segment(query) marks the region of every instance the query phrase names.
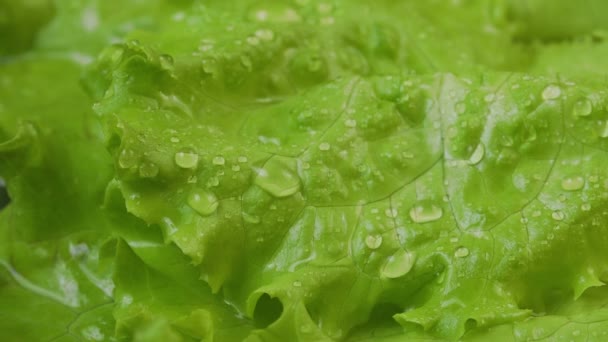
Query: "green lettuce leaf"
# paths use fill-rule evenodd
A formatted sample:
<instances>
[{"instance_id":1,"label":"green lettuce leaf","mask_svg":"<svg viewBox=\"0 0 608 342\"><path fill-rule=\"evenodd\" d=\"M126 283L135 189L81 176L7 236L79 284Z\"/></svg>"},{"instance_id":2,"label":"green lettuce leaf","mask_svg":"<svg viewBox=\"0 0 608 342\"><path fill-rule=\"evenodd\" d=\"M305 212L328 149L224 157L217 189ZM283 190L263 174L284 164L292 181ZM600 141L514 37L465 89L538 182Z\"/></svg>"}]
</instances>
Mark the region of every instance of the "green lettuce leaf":
<instances>
[{"instance_id":1,"label":"green lettuce leaf","mask_svg":"<svg viewBox=\"0 0 608 342\"><path fill-rule=\"evenodd\" d=\"M78 0L22 4L0 4L11 16L0 16L0 38L8 37L0 53L13 55L0 61L0 176L6 182L11 202L0 214L0 341L397 341L410 340L517 341L544 340L603 341L607 324L608 236L605 231L608 194L608 100L601 15L605 6L596 0L575 6L565 1L470 0L396 1L200 1L104 2Z\"/></svg>"}]
</instances>

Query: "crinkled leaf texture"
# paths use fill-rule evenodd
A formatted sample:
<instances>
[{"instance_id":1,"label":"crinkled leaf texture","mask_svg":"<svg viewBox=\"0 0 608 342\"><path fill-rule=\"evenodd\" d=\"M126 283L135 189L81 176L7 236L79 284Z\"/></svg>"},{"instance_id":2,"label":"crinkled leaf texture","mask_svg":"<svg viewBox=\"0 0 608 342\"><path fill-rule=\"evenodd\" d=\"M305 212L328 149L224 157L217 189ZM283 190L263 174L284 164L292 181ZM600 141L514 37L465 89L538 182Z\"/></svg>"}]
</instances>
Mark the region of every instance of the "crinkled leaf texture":
<instances>
[{"instance_id":1,"label":"crinkled leaf texture","mask_svg":"<svg viewBox=\"0 0 608 342\"><path fill-rule=\"evenodd\" d=\"M608 191L608 101L602 20L581 20L594 8L600 11L606 6L595 0L570 13L567 1L425 1L305 1L283 2L239 0L238 6L226 1L159 1L126 5L129 15L111 16L115 2L57 2L56 15L28 53L0 62L0 174L7 182L12 204L0 212L0 331L1 341L392 341L415 340L516 341L543 340L603 341L608 330L608 235L606 231ZM38 14L49 4L41 0Z\"/></svg>"}]
</instances>

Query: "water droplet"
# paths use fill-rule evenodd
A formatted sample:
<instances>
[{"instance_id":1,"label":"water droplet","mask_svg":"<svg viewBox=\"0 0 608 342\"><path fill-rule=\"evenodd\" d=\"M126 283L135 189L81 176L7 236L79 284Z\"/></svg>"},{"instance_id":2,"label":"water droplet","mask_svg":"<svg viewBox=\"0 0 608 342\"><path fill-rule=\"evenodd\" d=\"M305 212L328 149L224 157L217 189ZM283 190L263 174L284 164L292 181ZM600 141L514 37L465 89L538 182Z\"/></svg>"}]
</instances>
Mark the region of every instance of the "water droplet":
<instances>
[{"instance_id":1,"label":"water droplet","mask_svg":"<svg viewBox=\"0 0 608 342\"><path fill-rule=\"evenodd\" d=\"M491 93L489 94L488 94L484 97L484 101L490 103L488 102L493 102L495 99L495 94Z\"/></svg>"},{"instance_id":2,"label":"water droplet","mask_svg":"<svg viewBox=\"0 0 608 342\"><path fill-rule=\"evenodd\" d=\"M423 223L435 221L441 218L443 214L442 208L438 206L431 203L425 202L421 202L410 209L409 213L410 217L414 222L419 223Z\"/></svg>"},{"instance_id":3,"label":"water droplet","mask_svg":"<svg viewBox=\"0 0 608 342\"><path fill-rule=\"evenodd\" d=\"M561 88L555 84L551 84L546 87L543 91L541 95L544 100L553 100L559 98L561 94Z\"/></svg>"},{"instance_id":4,"label":"water droplet","mask_svg":"<svg viewBox=\"0 0 608 342\"><path fill-rule=\"evenodd\" d=\"M261 221L260 217L256 215L252 215L246 212L242 212L242 216L244 221L249 223L256 224L260 223Z\"/></svg>"},{"instance_id":5,"label":"water droplet","mask_svg":"<svg viewBox=\"0 0 608 342\"><path fill-rule=\"evenodd\" d=\"M207 186L210 187L215 187L219 185L219 180L218 178L214 176L215 177L210 177L207 182Z\"/></svg>"},{"instance_id":6,"label":"water droplet","mask_svg":"<svg viewBox=\"0 0 608 342\"><path fill-rule=\"evenodd\" d=\"M365 243L368 248L372 249L376 249L380 247L383 241L383 239L381 235L368 235L365 239Z\"/></svg>"},{"instance_id":7,"label":"water droplet","mask_svg":"<svg viewBox=\"0 0 608 342\"><path fill-rule=\"evenodd\" d=\"M399 212L395 209L391 208L387 208L385 211L385 215L390 218L394 218L397 217L398 213Z\"/></svg>"},{"instance_id":8,"label":"water droplet","mask_svg":"<svg viewBox=\"0 0 608 342\"><path fill-rule=\"evenodd\" d=\"M457 258L463 258L468 256L469 255L469 251L468 248L464 247L461 247L457 248L454 254Z\"/></svg>"},{"instance_id":9,"label":"water droplet","mask_svg":"<svg viewBox=\"0 0 608 342\"><path fill-rule=\"evenodd\" d=\"M329 143L324 142L319 145L319 150L323 151L327 151L330 150L331 146Z\"/></svg>"},{"instance_id":10,"label":"water droplet","mask_svg":"<svg viewBox=\"0 0 608 342\"><path fill-rule=\"evenodd\" d=\"M561 211L557 210L559 211L554 211L551 216L554 220L559 221L563 220L565 218L565 214Z\"/></svg>"},{"instance_id":11,"label":"water droplet","mask_svg":"<svg viewBox=\"0 0 608 342\"><path fill-rule=\"evenodd\" d=\"M268 41L273 40L274 36L274 32L272 30L268 29L260 29L255 32L255 35L260 39Z\"/></svg>"},{"instance_id":12,"label":"water droplet","mask_svg":"<svg viewBox=\"0 0 608 342\"><path fill-rule=\"evenodd\" d=\"M239 156L237 159L238 162L241 163L247 163L248 159L246 156Z\"/></svg>"},{"instance_id":13,"label":"water droplet","mask_svg":"<svg viewBox=\"0 0 608 342\"><path fill-rule=\"evenodd\" d=\"M121 152L118 159L118 163L120 167L125 169L130 168L136 165L138 161L138 157L137 155L133 150L129 149L125 149L121 151Z\"/></svg>"},{"instance_id":14,"label":"water droplet","mask_svg":"<svg viewBox=\"0 0 608 342\"><path fill-rule=\"evenodd\" d=\"M386 278L397 278L401 277L405 275L411 270L414 265L415 261L415 254L412 252L408 252L402 249L400 249L389 257L381 270L381 275Z\"/></svg>"},{"instance_id":15,"label":"water droplet","mask_svg":"<svg viewBox=\"0 0 608 342\"><path fill-rule=\"evenodd\" d=\"M240 166L235 164L236 165L232 165L231 170L232 168L232 171L236 172L240 171L241 167L240 169Z\"/></svg>"},{"instance_id":16,"label":"water droplet","mask_svg":"<svg viewBox=\"0 0 608 342\"><path fill-rule=\"evenodd\" d=\"M587 98L583 98L576 101L573 106L573 111L574 115L579 116L587 116L591 114L593 110L593 106L592 102L588 99Z\"/></svg>"},{"instance_id":17,"label":"water droplet","mask_svg":"<svg viewBox=\"0 0 608 342\"><path fill-rule=\"evenodd\" d=\"M110 57L110 58L112 62L117 64L118 63L121 61L125 51L123 47L117 46L112 50Z\"/></svg>"},{"instance_id":18,"label":"water droplet","mask_svg":"<svg viewBox=\"0 0 608 342\"><path fill-rule=\"evenodd\" d=\"M457 114L461 114L465 113L466 109L466 104L464 102L460 102L455 105L455 110Z\"/></svg>"},{"instance_id":19,"label":"water droplet","mask_svg":"<svg viewBox=\"0 0 608 342\"><path fill-rule=\"evenodd\" d=\"M240 58L241 63L247 70L251 71L253 67L253 64L251 60L248 56L244 55L243 54Z\"/></svg>"},{"instance_id":20,"label":"water droplet","mask_svg":"<svg viewBox=\"0 0 608 342\"><path fill-rule=\"evenodd\" d=\"M603 127L600 129L599 136L602 138L608 138L608 121L606 121L603 123Z\"/></svg>"},{"instance_id":21,"label":"water droplet","mask_svg":"<svg viewBox=\"0 0 608 342\"><path fill-rule=\"evenodd\" d=\"M294 287L301 287L302 285L303 284L299 281L294 281L293 284Z\"/></svg>"},{"instance_id":22,"label":"water droplet","mask_svg":"<svg viewBox=\"0 0 608 342\"><path fill-rule=\"evenodd\" d=\"M570 176L572 177L567 177L562 180L561 185L563 190L570 191L576 191L581 189L584 187L585 181L583 177L579 176Z\"/></svg>"},{"instance_id":23,"label":"water droplet","mask_svg":"<svg viewBox=\"0 0 608 342\"><path fill-rule=\"evenodd\" d=\"M355 128L357 125L357 121L354 119L346 119L344 123L346 127L353 128Z\"/></svg>"},{"instance_id":24,"label":"water droplet","mask_svg":"<svg viewBox=\"0 0 608 342\"><path fill-rule=\"evenodd\" d=\"M170 140L172 143L179 143L180 141L180 139L176 137L171 137Z\"/></svg>"},{"instance_id":25,"label":"water droplet","mask_svg":"<svg viewBox=\"0 0 608 342\"><path fill-rule=\"evenodd\" d=\"M585 203L581 205L581 210L584 211L590 211L591 209L591 205L589 203Z\"/></svg>"},{"instance_id":26,"label":"water droplet","mask_svg":"<svg viewBox=\"0 0 608 342\"><path fill-rule=\"evenodd\" d=\"M319 13L326 14L331 12L333 8L333 7L331 4L327 3L320 3L317 8L319 12Z\"/></svg>"},{"instance_id":27,"label":"water droplet","mask_svg":"<svg viewBox=\"0 0 608 342\"><path fill-rule=\"evenodd\" d=\"M147 161L142 163L139 167L139 173L140 177L145 178L153 178L157 176L159 172L159 167L154 163Z\"/></svg>"},{"instance_id":28,"label":"water droplet","mask_svg":"<svg viewBox=\"0 0 608 342\"><path fill-rule=\"evenodd\" d=\"M247 40L247 43L254 46L259 44L260 42L258 38L259 37L247 37L246 42Z\"/></svg>"},{"instance_id":29,"label":"water droplet","mask_svg":"<svg viewBox=\"0 0 608 342\"><path fill-rule=\"evenodd\" d=\"M172 56L167 54L162 54L159 56L159 60L160 66L164 69L170 69L172 68L174 64L174 60Z\"/></svg>"},{"instance_id":30,"label":"water droplet","mask_svg":"<svg viewBox=\"0 0 608 342\"><path fill-rule=\"evenodd\" d=\"M254 183L269 193L276 197L286 197L294 194L300 190L300 180L296 172L296 163L294 159L290 158L275 156L267 161L263 168L256 170L256 176L254 180Z\"/></svg>"},{"instance_id":31,"label":"water droplet","mask_svg":"<svg viewBox=\"0 0 608 342\"><path fill-rule=\"evenodd\" d=\"M304 334L308 334L312 332L314 328L309 324L305 323L303 323L303 324L300 328L300 332Z\"/></svg>"},{"instance_id":32,"label":"water droplet","mask_svg":"<svg viewBox=\"0 0 608 342\"><path fill-rule=\"evenodd\" d=\"M191 149L187 149L177 152L175 155L175 162L179 167L189 169L195 169L198 165L199 155Z\"/></svg>"},{"instance_id":33,"label":"water droplet","mask_svg":"<svg viewBox=\"0 0 608 342\"><path fill-rule=\"evenodd\" d=\"M485 154L485 148L484 144L480 142L475 149L471 155L468 162L469 165L475 165L479 163L483 158Z\"/></svg>"},{"instance_id":34,"label":"water droplet","mask_svg":"<svg viewBox=\"0 0 608 342\"><path fill-rule=\"evenodd\" d=\"M72 258L79 258L89 253L89 249L86 243L72 244L71 242L69 245L69 251Z\"/></svg>"},{"instance_id":35,"label":"water droplet","mask_svg":"<svg viewBox=\"0 0 608 342\"><path fill-rule=\"evenodd\" d=\"M225 165L225 161L224 157L220 156L217 156L213 158L212 162L214 165L221 166Z\"/></svg>"},{"instance_id":36,"label":"water droplet","mask_svg":"<svg viewBox=\"0 0 608 342\"><path fill-rule=\"evenodd\" d=\"M196 211L203 216L208 216L215 212L218 208L219 204L218 200L214 194L205 190L201 189L196 189L192 191L188 198L188 205Z\"/></svg>"}]
</instances>

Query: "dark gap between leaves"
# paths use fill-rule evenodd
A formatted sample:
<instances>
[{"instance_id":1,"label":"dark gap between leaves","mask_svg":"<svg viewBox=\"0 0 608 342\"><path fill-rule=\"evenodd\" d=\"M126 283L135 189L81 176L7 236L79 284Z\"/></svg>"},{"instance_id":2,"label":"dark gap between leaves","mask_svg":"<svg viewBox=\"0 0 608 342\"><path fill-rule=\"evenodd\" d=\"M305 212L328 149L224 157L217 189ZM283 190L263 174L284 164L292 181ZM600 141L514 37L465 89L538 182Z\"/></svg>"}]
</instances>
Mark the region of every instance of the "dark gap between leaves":
<instances>
[{"instance_id":1,"label":"dark gap between leaves","mask_svg":"<svg viewBox=\"0 0 608 342\"><path fill-rule=\"evenodd\" d=\"M266 328L278 319L281 315L283 311L283 305L279 299L270 297L271 296L267 294L263 294L259 299L255 307L254 314L254 323L257 328Z\"/></svg>"},{"instance_id":2,"label":"dark gap between leaves","mask_svg":"<svg viewBox=\"0 0 608 342\"><path fill-rule=\"evenodd\" d=\"M10 203L10 199L6 188L4 180L0 178L0 210L4 209Z\"/></svg>"}]
</instances>

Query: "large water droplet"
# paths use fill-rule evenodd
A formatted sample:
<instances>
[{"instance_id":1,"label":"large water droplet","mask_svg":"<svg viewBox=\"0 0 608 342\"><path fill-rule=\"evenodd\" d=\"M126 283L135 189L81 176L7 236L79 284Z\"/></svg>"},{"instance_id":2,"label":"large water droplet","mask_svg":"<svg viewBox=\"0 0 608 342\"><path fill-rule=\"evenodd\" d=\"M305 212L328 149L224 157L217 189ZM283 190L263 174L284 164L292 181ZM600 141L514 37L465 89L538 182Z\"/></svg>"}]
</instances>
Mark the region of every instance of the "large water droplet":
<instances>
[{"instance_id":1,"label":"large water droplet","mask_svg":"<svg viewBox=\"0 0 608 342\"><path fill-rule=\"evenodd\" d=\"M567 177L563 179L561 183L562 189L566 190L567 191L576 191L581 189L584 187L585 181L583 177L579 176L570 176L572 177Z\"/></svg>"},{"instance_id":2,"label":"large water droplet","mask_svg":"<svg viewBox=\"0 0 608 342\"><path fill-rule=\"evenodd\" d=\"M583 98L576 101L573 106L573 114L577 116L583 116L581 117L587 116L591 114L593 110L593 106L592 102L588 99L587 98Z\"/></svg>"},{"instance_id":3,"label":"large water droplet","mask_svg":"<svg viewBox=\"0 0 608 342\"><path fill-rule=\"evenodd\" d=\"M368 235L365 239L365 243L369 249L376 249L380 247L382 245L383 239L381 235Z\"/></svg>"},{"instance_id":4,"label":"large water droplet","mask_svg":"<svg viewBox=\"0 0 608 342\"><path fill-rule=\"evenodd\" d=\"M121 168L130 168L136 165L138 161L138 157L137 155L133 150L129 149L125 149L121 151L121 152L118 159L118 163Z\"/></svg>"},{"instance_id":5,"label":"large water droplet","mask_svg":"<svg viewBox=\"0 0 608 342\"><path fill-rule=\"evenodd\" d=\"M191 149L186 149L181 151L180 151L175 154L175 162L178 167L189 169L193 169L197 167L199 159L199 155Z\"/></svg>"},{"instance_id":6,"label":"large water droplet","mask_svg":"<svg viewBox=\"0 0 608 342\"><path fill-rule=\"evenodd\" d=\"M403 276L407 274L412 268L415 262L415 255L413 252L409 252L402 249L400 249L389 257L384 265L381 270L381 275L386 278L398 278Z\"/></svg>"},{"instance_id":7,"label":"large water droplet","mask_svg":"<svg viewBox=\"0 0 608 342\"><path fill-rule=\"evenodd\" d=\"M543 91L541 95L544 100L553 100L559 98L561 94L561 88L555 84L551 84L546 87Z\"/></svg>"},{"instance_id":8,"label":"large water droplet","mask_svg":"<svg viewBox=\"0 0 608 342\"><path fill-rule=\"evenodd\" d=\"M420 202L411 208L409 213L412 220L417 223L423 223L435 221L441 218L443 214L442 208L434 204L427 202Z\"/></svg>"},{"instance_id":9,"label":"large water droplet","mask_svg":"<svg viewBox=\"0 0 608 342\"><path fill-rule=\"evenodd\" d=\"M475 149L471 155L468 161L469 165L475 165L479 163L484 157L485 153L485 148L484 144L480 142Z\"/></svg>"},{"instance_id":10,"label":"large water droplet","mask_svg":"<svg viewBox=\"0 0 608 342\"><path fill-rule=\"evenodd\" d=\"M257 175L254 180L254 183L269 193L276 197L287 197L299 191L300 187L300 180L296 172L296 164L295 159L277 156L274 156L266 162L263 168L256 170Z\"/></svg>"},{"instance_id":11,"label":"large water droplet","mask_svg":"<svg viewBox=\"0 0 608 342\"><path fill-rule=\"evenodd\" d=\"M196 211L203 216L208 216L215 212L219 206L219 202L215 195L212 193L202 189L196 189L192 191L188 198L188 205Z\"/></svg>"},{"instance_id":12,"label":"large water droplet","mask_svg":"<svg viewBox=\"0 0 608 342\"><path fill-rule=\"evenodd\" d=\"M139 173L140 177L145 178L153 178L157 176L159 172L159 168L156 164L152 162L147 161L142 163L139 167Z\"/></svg>"}]
</instances>

